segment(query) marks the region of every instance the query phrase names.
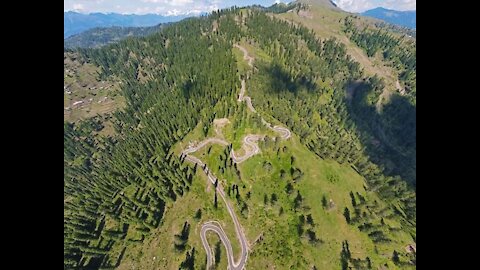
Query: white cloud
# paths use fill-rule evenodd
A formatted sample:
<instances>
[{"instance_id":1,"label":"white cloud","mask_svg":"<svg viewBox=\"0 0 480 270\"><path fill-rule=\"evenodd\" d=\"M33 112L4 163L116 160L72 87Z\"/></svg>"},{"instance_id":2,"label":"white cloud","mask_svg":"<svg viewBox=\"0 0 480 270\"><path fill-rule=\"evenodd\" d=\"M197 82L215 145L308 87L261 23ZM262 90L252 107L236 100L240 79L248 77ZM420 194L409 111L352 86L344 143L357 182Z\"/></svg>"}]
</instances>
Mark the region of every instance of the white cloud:
<instances>
[{"instance_id":1,"label":"white cloud","mask_svg":"<svg viewBox=\"0 0 480 270\"><path fill-rule=\"evenodd\" d=\"M208 12L219 9L219 5L226 0L140 0L145 3L149 7L136 8L134 13L140 14L151 13L155 13L170 16L184 15L184 14L188 15L192 14L194 15L198 15L204 12Z\"/></svg>"},{"instance_id":2,"label":"white cloud","mask_svg":"<svg viewBox=\"0 0 480 270\"><path fill-rule=\"evenodd\" d=\"M372 4L371 1L367 0L337 0L333 1L337 4L337 6L344 10L352 12L360 12L372 8Z\"/></svg>"},{"instance_id":3,"label":"white cloud","mask_svg":"<svg viewBox=\"0 0 480 270\"><path fill-rule=\"evenodd\" d=\"M142 2L147 3L164 3L167 1L163 0L142 0Z\"/></svg>"},{"instance_id":4,"label":"white cloud","mask_svg":"<svg viewBox=\"0 0 480 270\"><path fill-rule=\"evenodd\" d=\"M194 0L141 0L142 2L147 3L151 3L168 5L173 6L185 6L186 4L190 4L194 2ZM196 1L199 2L203 2L201 1Z\"/></svg>"},{"instance_id":5,"label":"white cloud","mask_svg":"<svg viewBox=\"0 0 480 270\"><path fill-rule=\"evenodd\" d=\"M275 0L276 5L277 4L280 4L282 2L279 0Z\"/></svg>"},{"instance_id":6,"label":"white cloud","mask_svg":"<svg viewBox=\"0 0 480 270\"><path fill-rule=\"evenodd\" d=\"M194 3L193 2L193 0L169 0L171 1L167 1L166 3L172 6L177 6L182 7L188 4Z\"/></svg>"},{"instance_id":7,"label":"white cloud","mask_svg":"<svg viewBox=\"0 0 480 270\"><path fill-rule=\"evenodd\" d=\"M290 2L294 0L64 0L64 10L72 10L84 12L84 13L99 12L105 13L114 12L126 14L137 13L135 14L155 13L163 15L197 14L205 12L211 12L211 11L229 7L233 5L242 6L254 4L260 4L266 6L268 6L275 2Z\"/></svg>"},{"instance_id":8,"label":"white cloud","mask_svg":"<svg viewBox=\"0 0 480 270\"><path fill-rule=\"evenodd\" d=\"M143 14L150 13L150 8L148 7L139 7L135 9L134 13L137 14ZM125 11L124 13L126 13Z\"/></svg>"},{"instance_id":9,"label":"white cloud","mask_svg":"<svg viewBox=\"0 0 480 270\"><path fill-rule=\"evenodd\" d=\"M81 4L74 4L73 6L73 10L78 11L82 11L84 10L84 6Z\"/></svg>"},{"instance_id":10,"label":"white cloud","mask_svg":"<svg viewBox=\"0 0 480 270\"><path fill-rule=\"evenodd\" d=\"M361 12L378 7L382 7L395 10L416 10L416 0L334 0L338 7L344 10L351 12Z\"/></svg>"},{"instance_id":11,"label":"white cloud","mask_svg":"<svg viewBox=\"0 0 480 270\"><path fill-rule=\"evenodd\" d=\"M166 14L168 16L176 16L182 14L180 11L180 10L173 8L175 9L168 10Z\"/></svg>"},{"instance_id":12,"label":"white cloud","mask_svg":"<svg viewBox=\"0 0 480 270\"><path fill-rule=\"evenodd\" d=\"M391 7L392 9L401 10L416 10L416 0L387 0L386 3L387 7Z\"/></svg>"},{"instance_id":13,"label":"white cloud","mask_svg":"<svg viewBox=\"0 0 480 270\"><path fill-rule=\"evenodd\" d=\"M155 7L155 8L154 12L158 14L162 14L165 13L165 7L163 6L159 6Z\"/></svg>"},{"instance_id":14,"label":"white cloud","mask_svg":"<svg viewBox=\"0 0 480 270\"><path fill-rule=\"evenodd\" d=\"M204 11L197 9L193 9L191 10L190 10L186 13L189 14L193 14L197 15L202 13Z\"/></svg>"}]
</instances>

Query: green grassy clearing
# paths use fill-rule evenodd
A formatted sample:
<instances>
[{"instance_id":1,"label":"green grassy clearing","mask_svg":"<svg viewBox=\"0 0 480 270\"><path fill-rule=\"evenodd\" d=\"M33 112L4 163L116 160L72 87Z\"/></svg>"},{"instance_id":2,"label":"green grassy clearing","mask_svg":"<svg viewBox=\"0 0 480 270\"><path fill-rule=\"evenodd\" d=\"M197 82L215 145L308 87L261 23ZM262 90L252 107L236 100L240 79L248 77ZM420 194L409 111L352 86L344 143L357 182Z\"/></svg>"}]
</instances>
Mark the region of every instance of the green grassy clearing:
<instances>
[{"instance_id":1,"label":"green grassy clearing","mask_svg":"<svg viewBox=\"0 0 480 270\"><path fill-rule=\"evenodd\" d=\"M64 121L73 122L93 117L97 115L107 114L124 107L125 100L120 94L120 88L118 80L112 77L104 81L99 78L100 69L92 64L88 63L81 63L77 58L80 56L70 53L64 53ZM73 105L80 101L84 103Z\"/></svg>"}]
</instances>

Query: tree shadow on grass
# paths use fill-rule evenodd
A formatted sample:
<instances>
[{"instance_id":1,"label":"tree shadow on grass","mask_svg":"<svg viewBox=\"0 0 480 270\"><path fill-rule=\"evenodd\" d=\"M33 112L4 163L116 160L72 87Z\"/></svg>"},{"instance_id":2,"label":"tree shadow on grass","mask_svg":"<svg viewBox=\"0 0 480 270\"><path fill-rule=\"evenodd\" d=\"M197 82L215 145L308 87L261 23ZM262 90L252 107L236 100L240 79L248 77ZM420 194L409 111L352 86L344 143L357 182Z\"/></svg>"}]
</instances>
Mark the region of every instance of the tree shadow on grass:
<instances>
[{"instance_id":1,"label":"tree shadow on grass","mask_svg":"<svg viewBox=\"0 0 480 270\"><path fill-rule=\"evenodd\" d=\"M391 176L398 175L414 186L416 185L416 107L411 104L406 97L401 96L397 94L392 95L388 103L384 105L382 111L378 112L374 104L370 105L367 101L367 96L373 91L373 87L367 82L357 84L352 94L352 102L347 102L350 116L355 123L358 129L362 134L362 142L366 148L366 152L370 157L373 162L383 167L386 174Z\"/></svg>"},{"instance_id":2,"label":"tree shadow on grass","mask_svg":"<svg viewBox=\"0 0 480 270\"><path fill-rule=\"evenodd\" d=\"M300 89L305 88L308 90L312 90L315 89L315 84L309 80L304 76L299 77L294 79L279 63L273 63L270 65L262 67L266 72L269 75L270 81L269 80L270 87L268 88L275 92L279 92L287 90L293 93L297 93Z\"/></svg>"}]
</instances>

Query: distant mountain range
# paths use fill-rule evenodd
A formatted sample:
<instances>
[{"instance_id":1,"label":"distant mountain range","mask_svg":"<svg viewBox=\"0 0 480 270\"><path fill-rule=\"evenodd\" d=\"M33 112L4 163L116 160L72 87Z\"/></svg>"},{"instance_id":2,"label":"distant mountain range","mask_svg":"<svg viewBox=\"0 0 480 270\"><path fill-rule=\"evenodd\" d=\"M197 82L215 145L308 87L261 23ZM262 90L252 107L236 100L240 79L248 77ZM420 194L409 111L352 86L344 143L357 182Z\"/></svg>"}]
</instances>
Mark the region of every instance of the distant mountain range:
<instances>
[{"instance_id":1,"label":"distant mountain range","mask_svg":"<svg viewBox=\"0 0 480 270\"><path fill-rule=\"evenodd\" d=\"M64 39L87 30L98 27L109 27L113 26L128 27L144 27L157 25L161 23L174 22L179 21L185 18L193 16L194 15L165 16L154 14L138 15L132 14L126 15L115 13L110 13L106 14L102 13L96 13L84 14L70 11L68 12L64 12Z\"/></svg>"},{"instance_id":2,"label":"distant mountain range","mask_svg":"<svg viewBox=\"0 0 480 270\"><path fill-rule=\"evenodd\" d=\"M154 26L146 27L120 27L116 26L110 27L98 27L87 30L64 39L64 48L68 49L83 48L96 48L113 43L114 43L129 37L133 37L146 36L154 33L160 31L164 27L171 23L165 23Z\"/></svg>"},{"instance_id":3,"label":"distant mountain range","mask_svg":"<svg viewBox=\"0 0 480 270\"><path fill-rule=\"evenodd\" d=\"M394 24L406 27L413 29L416 29L416 11L401 11L391 10L380 7L373 9L361 13L361 15L376 18Z\"/></svg>"}]
</instances>

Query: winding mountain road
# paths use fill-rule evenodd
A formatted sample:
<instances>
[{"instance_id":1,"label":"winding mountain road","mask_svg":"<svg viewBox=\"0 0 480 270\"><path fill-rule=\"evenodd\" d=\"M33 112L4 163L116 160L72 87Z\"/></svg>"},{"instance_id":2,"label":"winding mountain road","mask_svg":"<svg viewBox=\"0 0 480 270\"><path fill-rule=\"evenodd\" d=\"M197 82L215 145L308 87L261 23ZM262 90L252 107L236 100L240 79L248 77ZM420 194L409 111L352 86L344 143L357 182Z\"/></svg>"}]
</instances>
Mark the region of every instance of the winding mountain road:
<instances>
[{"instance_id":1,"label":"winding mountain road","mask_svg":"<svg viewBox=\"0 0 480 270\"><path fill-rule=\"evenodd\" d=\"M257 143L257 141L258 141L264 138L264 135L260 135L250 134L246 136L245 136L243 140L243 144L242 147L245 151L245 154L242 156L236 156L232 148L231 154L232 160L236 163L240 163L257 154L261 152Z\"/></svg>"},{"instance_id":2,"label":"winding mountain road","mask_svg":"<svg viewBox=\"0 0 480 270\"><path fill-rule=\"evenodd\" d=\"M208 144L213 143L227 146L231 143L219 138L208 138L194 146L190 146L182 152L182 156L185 156L185 160L196 164L202 168L208 179L213 185L217 184L216 191L225 204L228 212L231 217L235 227L236 235L241 245L241 252L239 260L235 262L231 243L221 225L216 221L207 221L202 225L200 233L201 240L207 255L207 270L214 264L214 258L212 250L207 240L206 236L207 232L211 231L217 234L225 247L227 252L228 266L228 270L241 270L245 269L245 265L248 257L248 243L244 232L241 226L230 202L226 199L224 191L220 181L217 181L218 178L212 174L206 164L196 157L188 154L194 153ZM245 151L244 156L237 156L232 148L230 155L234 163L240 163L259 153L260 149L257 142L265 137L265 135L249 134L244 137L242 147ZM291 132L286 128L278 126L271 126L271 124L262 118L261 119L263 124L269 128L279 133L281 138L286 139L291 138ZM242 85L238 100L240 102L245 101L250 111L257 113L251 102L251 98L245 95L246 88L244 78L241 82ZM239 45L233 45L243 51L245 60L247 60L250 67L253 67L254 58L249 56L247 50Z\"/></svg>"},{"instance_id":3,"label":"winding mountain road","mask_svg":"<svg viewBox=\"0 0 480 270\"><path fill-rule=\"evenodd\" d=\"M241 82L241 88L238 99L239 102L244 101L247 103L247 106L252 112L257 113L255 109L252 104L251 97L247 96L245 96L246 87L246 83L244 79ZM286 128L278 126L274 126L272 127L270 123L268 123L262 116L261 120L264 125L273 130L279 133L280 133L281 138L286 139L290 138L291 136L291 131ZM253 64L254 58L248 55L248 51L243 47L239 45L235 44L234 47L239 48L244 54L244 59L247 60L250 67L253 67Z\"/></svg>"},{"instance_id":4,"label":"winding mountain road","mask_svg":"<svg viewBox=\"0 0 480 270\"><path fill-rule=\"evenodd\" d=\"M198 164L207 176L209 181L214 185L217 183L216 191L225 204L235 226L236 235L240 242L241 246L241 253L239 261L235 262L233 255L233 250L229 239L219 223L214 221L208 221L202 225L200 234L202 242L207 254L207 268L208 270L212 264L213 266L214 258L212 255L212 250L206 238L206 234L209 230L215 232L220 238L227 251L228 269L233 270L243 270L248 256L248 245L246 237L230 202L225 197L225 193L221 184L205 164L199 159L188 154L194 152L203 147L209 143L218 143L222 145L228 144L227 142L220 139L210 138L204 141L202 141L197 147L191 147L183 152L181 153L185 155L185 160Z\"/></svg>"}]
</instances>

